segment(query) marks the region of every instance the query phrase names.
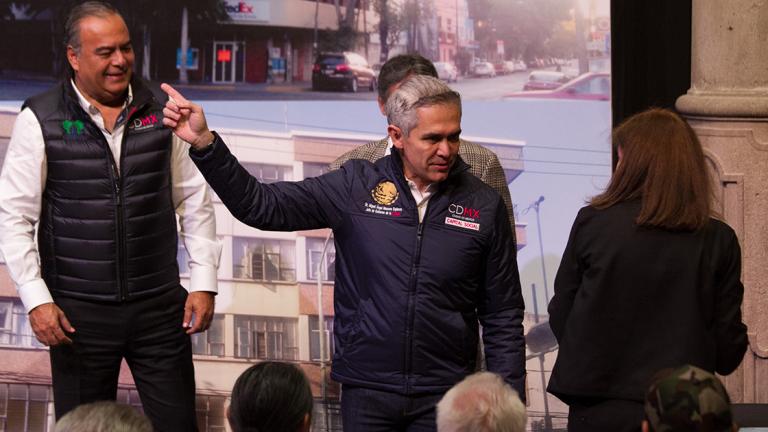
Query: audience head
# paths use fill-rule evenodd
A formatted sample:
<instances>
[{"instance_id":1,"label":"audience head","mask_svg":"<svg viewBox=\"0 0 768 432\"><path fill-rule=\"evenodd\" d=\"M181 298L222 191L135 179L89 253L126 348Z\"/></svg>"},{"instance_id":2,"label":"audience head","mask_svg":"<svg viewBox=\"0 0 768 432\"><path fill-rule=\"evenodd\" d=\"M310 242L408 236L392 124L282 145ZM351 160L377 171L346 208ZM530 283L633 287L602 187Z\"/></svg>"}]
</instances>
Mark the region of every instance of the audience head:
<instances>
[{"instance_id":1,"label":"audience head","mask_svg":"<svg viewBox=\"0 0 768 432\"><path fill-rule=\"evenodd\" d=\"M266 361L252 366L242 373L235 383L231 397L231 404L227 414L230 425L234 432L264 432L279 431L292 432L309 431L313 404L313 398L309 382L303 372L293 364Z\"/></svg>"},{"instance_id":2,"label":"audience head","mask_svg":"<svg viewBox=\"0 0 768 432\"><path fill-rule=\"evenodd\" d=\"M647 392L645 400L645 409L646 419L643 423L643 432L719 432L736 431L732 416L729 397L724 387L715 375L694 366L688 365L675 369L670 369L660 372Z\"/></svg>"},{"instance_id":3,"label":"audience head","mask_svg":"<svg viewBox=\"0 0 768 432\"><path fill-rule=\"evenodd\" d=\"M377 83L378 97L378 102L382 113L385 113L384 107L389 96L395 89L397 85L407 77L411 75L424 75L436 78L438 77L437 71L431 61L418 54L404 54L393 57L383 64L379 74Z\"/></svg>"},{"instance_id":4,"label":"audience head","mask_svg":"<svg viewBox=\"0 0 768 432\"><path fill-rule=\"evenodd\" d=\"M525 407L514 390L498 375L488 372L479 372L466 378L447 392L437 406L437 426L438 432L522 432L526 430L526 423L527 419Z\"/></svg>"},{"instance_id":5,"label":"audience head","mask_svg":"<svg viewBox=\"0 0 768 432\"><path fill-rule=\"evenodd\" d=\"M591 200L591 205L597 208L606 208L624 201L640 199L642 203L640 212L636 220L639 225L658 227L675 230L693 230L704 228L712 214L711 204L712 186L702 147L693 129L677 113L664 109L654 108L631 116L613 131L613 144L619 156L619 162L606 190Z\"/></svg>"},{"instance_id":6,"label":"audience head","mask_svg":"<svg viewBox=\"0 0 768 432\"><path fill-rule=\"evenodd\" d=\"M101 401L81 405L66 414L56 423L55 432L152 432L153 428L149 420L133 407L111 401Z\"/></svg>"}]
</instances>

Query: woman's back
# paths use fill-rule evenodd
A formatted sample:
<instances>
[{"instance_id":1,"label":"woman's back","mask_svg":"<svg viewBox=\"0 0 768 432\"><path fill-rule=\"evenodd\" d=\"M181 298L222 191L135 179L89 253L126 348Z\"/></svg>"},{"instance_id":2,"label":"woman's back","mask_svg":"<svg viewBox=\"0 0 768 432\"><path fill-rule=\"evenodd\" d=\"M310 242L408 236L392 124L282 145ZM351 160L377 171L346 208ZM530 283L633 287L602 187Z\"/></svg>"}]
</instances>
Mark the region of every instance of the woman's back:
<instances>
[{"instance_id":1,"label":"woman's back","mask_svg":"<svg viewBox=\"0 0 768 432\"><path fill-rule=\"evenodd\" d=\"M566 400L569 395L641 400L653 373L663 368L688 363L726 375L737 367L746 348L745 328L741 322L740 308L743 290L740 280L740 249L734 231L727 225L712 218L704 228L693 231L676 231L636 225L642 202L638 199L619 203L603 209L583 207L577 216L555 283L555 296L549 306L550 324L560 344L559 356L549 386L550 392Z\"/></svg>"}]
</instances>

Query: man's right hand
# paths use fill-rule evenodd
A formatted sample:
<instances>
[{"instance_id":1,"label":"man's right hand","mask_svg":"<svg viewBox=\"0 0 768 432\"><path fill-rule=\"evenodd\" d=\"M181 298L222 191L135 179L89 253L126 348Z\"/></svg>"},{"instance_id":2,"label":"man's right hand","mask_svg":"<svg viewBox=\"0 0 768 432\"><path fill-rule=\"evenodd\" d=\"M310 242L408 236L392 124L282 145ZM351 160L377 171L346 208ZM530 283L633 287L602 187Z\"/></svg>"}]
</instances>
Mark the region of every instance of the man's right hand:
<instances>
[{"instance_id":1,"label":"man's right hand","mask_svg":"<svg viewBox=\"0 0 768 432\"><path fill-rule=\"evenodd\" d=\"M54 346L62 344L71 344L72 340L63 331L71 333L76 332L61 309L53 303L45 303L36 307L29 312L29 318L32 329L37 339L46 346Z\"/></svg>"}]
</instances>

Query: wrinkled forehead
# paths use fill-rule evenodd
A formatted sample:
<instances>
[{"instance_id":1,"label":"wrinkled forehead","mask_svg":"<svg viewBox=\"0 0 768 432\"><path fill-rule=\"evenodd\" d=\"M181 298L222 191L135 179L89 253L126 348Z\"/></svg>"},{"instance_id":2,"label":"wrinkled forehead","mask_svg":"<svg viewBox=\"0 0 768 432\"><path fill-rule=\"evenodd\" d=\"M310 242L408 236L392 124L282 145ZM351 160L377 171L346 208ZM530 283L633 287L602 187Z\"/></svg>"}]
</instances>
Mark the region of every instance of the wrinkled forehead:
<instances>
[{"instance_id":1,"label":"wrinkled forehead","mask_svg":"<svg viewBox=\"0 0 768 432\"><path fill-rule=\"evenodd\" d=\"M462 115L461 104L458 102L442 101L440 102L432 103L421 105L417 104L415 109L417 120L424 118L445 119L456 117L460 120Z\"/></svg>"}]
</instances>

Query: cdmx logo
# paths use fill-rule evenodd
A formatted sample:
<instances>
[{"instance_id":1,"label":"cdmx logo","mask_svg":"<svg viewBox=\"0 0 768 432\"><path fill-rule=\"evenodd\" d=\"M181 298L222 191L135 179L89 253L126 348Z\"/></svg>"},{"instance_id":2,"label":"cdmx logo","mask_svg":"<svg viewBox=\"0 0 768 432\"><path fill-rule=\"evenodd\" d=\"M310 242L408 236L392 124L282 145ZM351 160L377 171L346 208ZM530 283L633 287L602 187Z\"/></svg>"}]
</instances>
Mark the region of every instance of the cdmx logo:
<instances>
[{"instance_id":1,"label":"cdmx logo","mask_svg":"<svg viewBox=\"0 0 768 432\"><path fill-rule=\"evenodd\" d=\"M480 210L462 206L457 204L450 204L448 209L450 213L456 215L463 216L467 218L476 219L480 217L479 211Z\"/></svg>"},{"instance_id":2,"label":"cdmx logo","mask_svg":"<svg viewBox=\"0 0 768 432\"><path fill-rule=\"evenodd\" d=\"M80 135L84 132L84 125L83 121L79 120L64 120L62 123L62 127L64 131L65 131L67 135L71 135L75 134Z\"/></svg>"},{"instance_id":3,"label":"cdmx logo","mask_svg":"<svg viewBox=\"0 0 768 432\"><path fill-rule=\"evenodd\" d=\"M134 119L133 123L134 127L139 128L150 126L157 124L158 120L156 114L152 114L141 118Z\"/></svg>"}]
</instances>

